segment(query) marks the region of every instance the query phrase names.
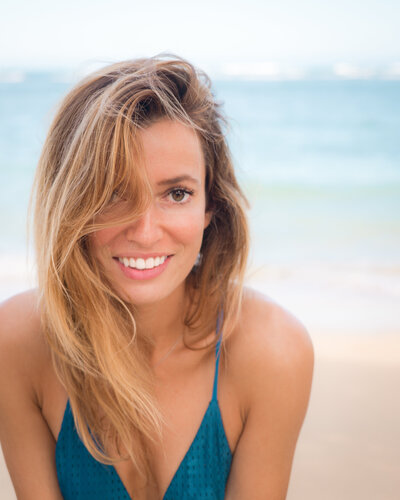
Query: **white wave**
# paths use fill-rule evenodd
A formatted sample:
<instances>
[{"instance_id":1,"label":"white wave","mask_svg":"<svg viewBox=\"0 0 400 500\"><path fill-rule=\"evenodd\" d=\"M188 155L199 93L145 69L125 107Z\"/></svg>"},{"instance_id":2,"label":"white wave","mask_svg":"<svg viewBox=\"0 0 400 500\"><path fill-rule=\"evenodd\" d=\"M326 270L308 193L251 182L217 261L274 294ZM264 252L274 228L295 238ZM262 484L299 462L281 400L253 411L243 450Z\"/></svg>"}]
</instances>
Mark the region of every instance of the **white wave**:
<instances>
[{"instance_id":1,"label":"white wave","mask_svg":"<svg viewBox=\"0 0 400 500\"><path fill-rule=\"evenodd\" d=\"M360 259L356 262L342 263L326 263L322 262L289 264L285 266L274 265L255 268L249 271L251 281L299 283L309 286L332 288L347 290L360 295L379 295L389 299L400 300L400 264L387 265L367 262Z\"/></svg>"},{"instance_id":2,"label":"white wave","mask_svg":"<svg viewBox=\"0 0 400 500\"><path fill-rule=\"evenodd\" d=\"M0 71L0 83L21 83L25 81L26 76L25 72L24 72L20 70L6 70L4 71Z\"/></svg>"},{"instance_id":3,"label":"white wave","mask_svg":"<svg viewBox=\"0 0 400 500\"><path fill-rule=\"evenodd\" d=\"M369 79L375 77L377 74L376 70L368 67L364 67L344 62L338 62L333 67L333 72L337 77L349 79Z\"/></svg>"},{"instance_id":4,"label":"white wave","mask_svg":"<svg viewBox=\"0 0 400 500\"><path fill-rule=\"evenodd\" d=\"M332 265L320 263L313 265L271 266L253 271L247 281L250 285L259 290L297 316L312 333L338 333L362 335L392 333L400 336L400 317L399 313L400 295L400 265L391 267L373 266L361 262L357 265Z\"/></svg>"},{"instance_id":5,"label":"white wave","mask_svg":"<svg viewBox=\"0 0 400 500\"><path fill-rule=\"evenodd\" d=\"M291 67L285 67L271 61L264 61L260 62L236 62L226 63L222 65L221 70L223 76L245 79L279 80L285 79L297 80L305 77L305 72L299 68Z\"/></svg>"},{"instance_id":6,"label":"white wave","mask_svg":"<svg viewBox=\"0 0 400 500\"><path fill-rule=\"evenodd\" d=\"M400 80L400 62L396 62L396 63L391 64L386 70L383 75L384 79L395 80Z\"/></svg>"}]
</instances>

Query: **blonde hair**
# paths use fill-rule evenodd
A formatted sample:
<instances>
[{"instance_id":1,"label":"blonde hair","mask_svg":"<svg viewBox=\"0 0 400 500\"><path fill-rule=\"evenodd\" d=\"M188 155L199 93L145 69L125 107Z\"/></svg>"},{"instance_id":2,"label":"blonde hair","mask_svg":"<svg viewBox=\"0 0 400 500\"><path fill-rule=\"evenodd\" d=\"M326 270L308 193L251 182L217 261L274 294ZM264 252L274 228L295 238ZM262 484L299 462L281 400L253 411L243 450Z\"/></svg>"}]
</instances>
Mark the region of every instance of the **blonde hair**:
<instances>
[{"instance_id":1,"label":"blonde hair","mask_svg":"<svg viewBox=\"0 0 400 500\"><path fill-rule=\"evenodd\" d=\"M48 133L37 169L32 198L34 202L34 232L43 327L57 375L66 389L79 435L90 453L102 463L113 464L122 459L121 444L143 478L151 474L145 443L160 440L162 417L153 394L153 374L148 360L146 343L137 335L133 307L117 295L88 248L88 235L104 226L96 222L96 217L110 205L116 192L129 198L131 206L123 221L140 216L149 204L151 194L141 161L141 149L137 131L162 118L176 120L193 128L200 138L205 158L207 209L212 212L212 220L204 232L201 265L194 268L185 281L191 302L185 314L188 335L198 332L202 339L212 331L220 307L224 309L224 336L229 335L237 321L248 249L248 231L245 213L246 200L236 180L224 131L226 124L220 105L213 96L209 78L186 61L175 56L159 56L113 64L89 76L72 89L62 102ZM104 448L107 442L118 452L115 457ZM185 338L185 346L191 347Z\"/></svg>"}]
</instances>

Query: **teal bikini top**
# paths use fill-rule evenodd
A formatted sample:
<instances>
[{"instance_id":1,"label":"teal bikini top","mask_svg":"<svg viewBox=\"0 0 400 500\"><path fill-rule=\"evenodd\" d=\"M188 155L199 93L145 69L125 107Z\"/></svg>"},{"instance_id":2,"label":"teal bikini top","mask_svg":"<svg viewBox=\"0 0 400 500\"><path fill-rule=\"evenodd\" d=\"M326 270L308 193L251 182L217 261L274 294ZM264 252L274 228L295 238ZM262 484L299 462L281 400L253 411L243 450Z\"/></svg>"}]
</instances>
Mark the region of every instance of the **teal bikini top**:
<instances>
[{"instance_id":1,"label":"teal bikini top","mask_svg":"<svg viewBox=\"0 0 400 500\"><path fill-rule=\"evenodd\" d=\"M231 465L232 457L224 429L217 397L218 371L220 352L221 334L216 345L216 355L215 370L212 397L195 437L179 466L162 500L223 500L227 481ZM103 464L95 459L87 450L77 434L70 405L68 399L56 446L56 465L58 480L64 500L132 500L113 466ZM217 323L217 335L219 332L220 316Z\"/></svg>"}]
</instances>

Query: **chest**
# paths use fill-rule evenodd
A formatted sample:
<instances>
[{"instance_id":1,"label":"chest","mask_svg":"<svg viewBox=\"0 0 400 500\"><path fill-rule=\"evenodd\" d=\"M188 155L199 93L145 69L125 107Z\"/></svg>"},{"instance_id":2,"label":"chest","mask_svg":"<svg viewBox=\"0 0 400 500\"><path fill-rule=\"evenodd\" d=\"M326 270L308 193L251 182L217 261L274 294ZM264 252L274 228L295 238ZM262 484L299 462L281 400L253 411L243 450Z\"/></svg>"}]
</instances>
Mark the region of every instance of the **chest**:
<instances>
[{"instance_id":1,"label":"chest","mask_svg":"<svg viewBox=\"0 0 400 500\"><path fill-rule=\"evenodd\" d=\"M129 497L140 500L169 498L165 495L174 484L179 482L182 470L191 475L191 467L198 472L197 464L212 461L216 451L208 449L211 455L204 454L204 448L215 447L225 451L227 455L234 452L243 426L240 409L240 403L230 380L229 371L225 369L223 357L221 355L217 391L218 400L210 406L215 378L215 359L211 356L190 373L175 374L170 377L161 377L157 379L156 390L157 401L164 419L162 427L162 443L148 446L151 467L155 477L155 482L143 484L132 463L128 461L117 463L111 471L114 481L119 482ZM44 398L43 413L56 440L59 435L65 412L67 397L66 393L56 382L52 387L48 387L48 392ZM45 403L52 401L53 405ZM195 474L193 480L194 484L196 480Z\"/></svg>"}]
</instances>

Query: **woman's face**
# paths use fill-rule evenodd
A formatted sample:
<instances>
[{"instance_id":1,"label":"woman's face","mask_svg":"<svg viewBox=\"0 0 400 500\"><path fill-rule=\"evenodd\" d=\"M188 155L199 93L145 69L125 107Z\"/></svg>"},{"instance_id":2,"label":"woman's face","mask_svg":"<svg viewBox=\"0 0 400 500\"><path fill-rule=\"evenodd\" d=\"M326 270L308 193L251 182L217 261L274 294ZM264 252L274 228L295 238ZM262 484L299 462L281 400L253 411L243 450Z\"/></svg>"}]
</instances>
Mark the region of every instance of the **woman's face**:
<instances>
[{"instance_id":1,"label":"woman's face","mask_svg":"<svg viewBox=\"0 0 400 500\"><path fill-rule=\"evenodd\" d=\"M124 299L136 305L150 304L165 299L182 287L194 264L202 243L203 233L212 216L206 210L204 158L199 138L192 129L178 122L162 119L140 132L143 147L144 163L153 192L152 202L146 213L139 219L132 222L103 229L92 234L90 238L91 249L95 257L101 264L119 295ZM102 215L102 222L107 222L107 217L115 214ZM118 202L114 209L118 210Z\"/></svg>"}]
</instances>

